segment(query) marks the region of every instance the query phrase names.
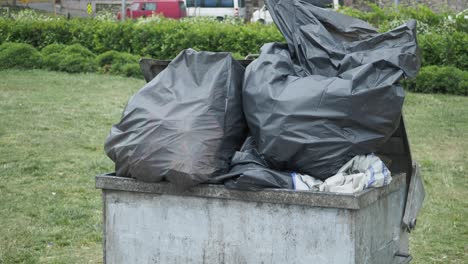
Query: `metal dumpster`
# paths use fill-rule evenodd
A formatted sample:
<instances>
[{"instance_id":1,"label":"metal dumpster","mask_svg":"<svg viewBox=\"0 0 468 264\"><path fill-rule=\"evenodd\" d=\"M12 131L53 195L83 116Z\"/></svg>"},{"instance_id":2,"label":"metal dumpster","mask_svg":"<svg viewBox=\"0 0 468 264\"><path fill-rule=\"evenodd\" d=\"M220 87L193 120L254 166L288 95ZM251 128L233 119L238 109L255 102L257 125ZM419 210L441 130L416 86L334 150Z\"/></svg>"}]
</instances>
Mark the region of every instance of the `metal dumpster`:
<instances>
[{"instance_id":1,"label":"metal dumpster","mask_svg":"<svg viewBox=\"0 0 468 264\"><path fill-rule=\"evenodd\" d=\"M402 119L399 127L390 139L377 153L389 161L393 179L390 185L382 188L368 189L354 195L317 192L309 192L270 189L258 192L248 192L229 190L222 185L201 185L182 192L169 183L146 183L109 174L96 176L96 187L102 190L104 222L104 235L103 239L104 263L249 263L407 263L411 260L408 243L409 234L416 224L416 217L424 198L424 191L417 164L412 162L406 130ZM150 80L166 67L169 62L144 59L140 62L146 81ZM245 66L251 61L241 61Z\"/></svg>"}]
</instances>

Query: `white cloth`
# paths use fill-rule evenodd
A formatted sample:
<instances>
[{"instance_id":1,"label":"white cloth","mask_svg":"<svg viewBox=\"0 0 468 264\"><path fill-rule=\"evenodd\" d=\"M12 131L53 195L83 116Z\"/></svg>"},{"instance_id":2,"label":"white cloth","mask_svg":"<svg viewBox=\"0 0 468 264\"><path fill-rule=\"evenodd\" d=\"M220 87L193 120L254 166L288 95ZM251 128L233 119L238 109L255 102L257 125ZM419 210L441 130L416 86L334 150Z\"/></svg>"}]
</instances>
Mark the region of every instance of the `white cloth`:
<instances>
[{"instance_id":1,"label":"white cloth","mask_svg":"<svg viewBox=\"0 0 468 264\"><path fill-rule=\"evenodd\" d=\"M391 173L379 157L378 157L373 154L361 155L356 156L341 167L337 174L327 179L323 182L310 176L296 173L291 173L295 190L306 190L330 192L343 193L355 193L371 187L379 187L387 185L391 182Z\"/></svg>"},{"instance_id":2,"label":"white cloth","mask_svg":"<svg viewBox=\"0 0 468 264\"><path fill-rule=\"evenodd\" d=\"M303 175L293 172L292 171L291 176L293 181L294 189L297 190L310 190L310 188L308 184L302 178ZM313 177L307 176L308 177L312 178Z\"/></svg>"}]
</instances>

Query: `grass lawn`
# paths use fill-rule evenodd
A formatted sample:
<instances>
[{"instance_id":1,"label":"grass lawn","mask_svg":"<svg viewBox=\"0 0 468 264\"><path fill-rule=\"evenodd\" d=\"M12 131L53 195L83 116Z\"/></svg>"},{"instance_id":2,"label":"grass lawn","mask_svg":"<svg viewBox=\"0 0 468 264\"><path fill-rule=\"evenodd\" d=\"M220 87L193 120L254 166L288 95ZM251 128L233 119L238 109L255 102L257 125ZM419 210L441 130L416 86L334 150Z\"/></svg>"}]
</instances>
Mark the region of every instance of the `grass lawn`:
<instances>
[{"instance_id":1,"label":"grass lawn","mask_svg":"<svg viewBox=\"0 0 468 264\"><path fill-rule=\"evenodd\" d=\"M94 175L113 170L113 165L103 152L103 142L112 124L117 121L126 102L133 93L145 83L141 80L93 74L68 74L35 70L31 71L10 70L0 72L0 263L102 263L101 231L101 202L100 191L94 189ZM414 263L466 263L468 256L468 191L466 170L468 166L468 97L436 95L408 94L405 107L406 119L414 158L421 163L427 195L425 206L418 219L418 225L411 237L411 245Z\"/></svg>"}]
</instances>

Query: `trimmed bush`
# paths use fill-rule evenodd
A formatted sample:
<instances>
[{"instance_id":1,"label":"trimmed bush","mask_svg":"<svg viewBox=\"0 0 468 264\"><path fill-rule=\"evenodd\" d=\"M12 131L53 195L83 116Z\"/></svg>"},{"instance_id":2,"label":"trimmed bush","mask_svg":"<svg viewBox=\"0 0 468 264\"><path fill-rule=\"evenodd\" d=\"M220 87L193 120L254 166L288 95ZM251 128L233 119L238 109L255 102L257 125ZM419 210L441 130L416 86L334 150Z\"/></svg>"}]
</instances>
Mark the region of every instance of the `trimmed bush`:
<instances>
[{"instance_id":1,"label":"trimmed bush","mask_svg":"<svg viewBox=\"0 0 468 264\"><path fill-rule=\"evenodd\" d=\"M133 54L128 53L113 51L108 51L101 54L96 57L96 61L99 66L111 65L115 63L121 63L119 64L126 63L134 63L138 62L139 58L139 56L131 55Z\"/></svg>"},{"instance_id":2,"label":"trimmed bush","mask_svg":"<svg viewBox=\"0 0 468 264\"><path fill-rule=\"evenodd\" d=\"M43 55L43 68L48 69L48 70L59 71L60 69L59 64L64 60L66 56L64 54L60 53L52 53L48 55Z\"/></svg>"},{"instance_id":3,"label":"trimmed bush","mask_svg":"<svg viewBox=\"0 0 468 264\"><path fill-rule=\"evenodd\" d=\"M40 68L42 63L42 57L40 53L32 46L27 44L19 43L3 43L0 47L0 69L17 68L27 69L36 68Z\"/></svg>"},{"instance_id":4,"label":"trimmed bush","mask_svg":"<svg viewBox=\"0 0 468 264\"><path fill-rule=\"evenodd\" d=\"M55 43L50 45L49 45L45 47L41 50L42 55L45 56L56 53L61 53L67 46L63 44L59 44Z\"/></svg>"},{"instance_id":5,"label":"trimmed bush","mask_svg":"<svg viewBox=\"0 0 468 264\"><path fill-rule=\"evenodd\" d=\"M51 70L59 71L63 71L72 73L85 72L93 72L97 70L97 67L95 63L95 54L90 51L86 48L78 44L71 45L69 46L61 44L52 44L43 48L41 52L42 52L44 59L44 68Z\"/></svg>"},{"instance_id":6,"label":"trimmed bush","mask_svg":"<svg viewBox=\"0 0 468 264\"><path fill-rule=\"evenodd\" d=\"M409 91L427 93L445 93L459 95L468 95L468 71L463 71L454 67L427 66L422 68L417 76L413 79L404 81L403 84Z\"/></svg>"},{"instance_id":7,"label":"trimmed bush","mask_svg":"<svg viewBox=\"0 0 468 264\"><path fill-rule=\"evenodd\" d=\"M122 52L112 51L108 51L96 57L96 63L100 68L100 72L115 74L130 77L143 78L138 62L140 56L136 56L128 53Z\"/></svg>"},{"instance_id":8,"label":"trimmed bush","mask_svg":"<svg viewBox=\"0 0 468 264\"><path fill-rule=\"evenodd\" d=\"M75 45L66 46L66 47L61 53L68 55L71 54L78 54L85 58L89 59L93 59L97 56L88 49L79 44L73 44Z\"/></svg>"},{"instance_id":9,"label":"trimmed bush","mask_svg":"<svg viewBox=\"0 0 468 264\"><path fill-rule=\"evenodd\" d=\"M73 53L64 57L62 61L58 64L59 70L71 73L90 72L95 72L97 69L96 64L95 66L94 60L86 58L80 54L75 53L74 55Z\"/></svg>"},{"instance_id":10,"label":"trimmed bush","mask_svg":"<svg viewBox=\"0 0 468 264\"><path fill-rule=\"evenodd\" d=\"M43 56L43 67L50 70L59 71L60 69L59 65L64 59L66 55L62 53L65 48L67 47L66 45L54 43L45 47L41 50L41 52Z\"/></svg>"},{"instance_id":11,"label":"trimmed bush","mask_svg":"<svg viewBox=\"0 0 468 264\"><path fill-rule=\"evenodd\" d=\"M120 64L137 63L140 57L138 56L133 55L129 53L114 51L108 51L101 54L96 57L96 63L99 67L103 67L103 69L108 69L111 65L116 64ZM108 70L104 70L105 73Z\"/></svg>"},{"instance_id":12,"label":"trimmed bush","mask_svg":"<svg viewBox=\"0 0 468 264\"><path fill-rule=\"evenodd\" d=\"M131 63L133 64L126 64L122 66L121 70L124 76L138 78L142 79L143 77L139 64L135 63Z\"/></svg>"},{"instance_id":13,"label":"trimmed bush","mask_svg":"<svg viewBox=\"0 0 468 264\"><path fill-rule=\"evenodd\" d=\"M122 75L128 77L143 78L139 64L135 63L131 63L127 64L114 64L110 67L109 71L111 74Z\"/></svg>"}]
</instances>

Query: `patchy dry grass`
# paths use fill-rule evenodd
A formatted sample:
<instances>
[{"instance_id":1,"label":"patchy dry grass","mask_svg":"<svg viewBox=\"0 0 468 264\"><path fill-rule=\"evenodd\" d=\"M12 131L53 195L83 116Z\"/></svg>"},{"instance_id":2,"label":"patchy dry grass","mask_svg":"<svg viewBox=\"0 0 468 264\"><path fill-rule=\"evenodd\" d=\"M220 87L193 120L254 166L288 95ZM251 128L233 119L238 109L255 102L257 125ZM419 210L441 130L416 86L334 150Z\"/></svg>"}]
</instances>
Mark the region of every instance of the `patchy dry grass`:
<instances>
[{"instance_id":1,"label":"patchy dry grass","mask_svg":"<svg viewBox=\"0 0 468 264\"><path fill-rule=\"evenodd\" d=\"M26 71L13 70L0 72L0 259L0 263L101 263L101 209L100 192L94 189L94 175L112 170L113 166L103 152L103 142L111 125L118 120L123 107L131 94L144 84L141 80L93 74L83 74L75 75L42 71ZM468 97L408 94L405 111L414 158L421 163L427 192L427 200L419 218L417 230L411 235L411 246L416 263L465 263L467 258L468 236L467 213L468 119Z\"/></svg>"}]
</instances>

